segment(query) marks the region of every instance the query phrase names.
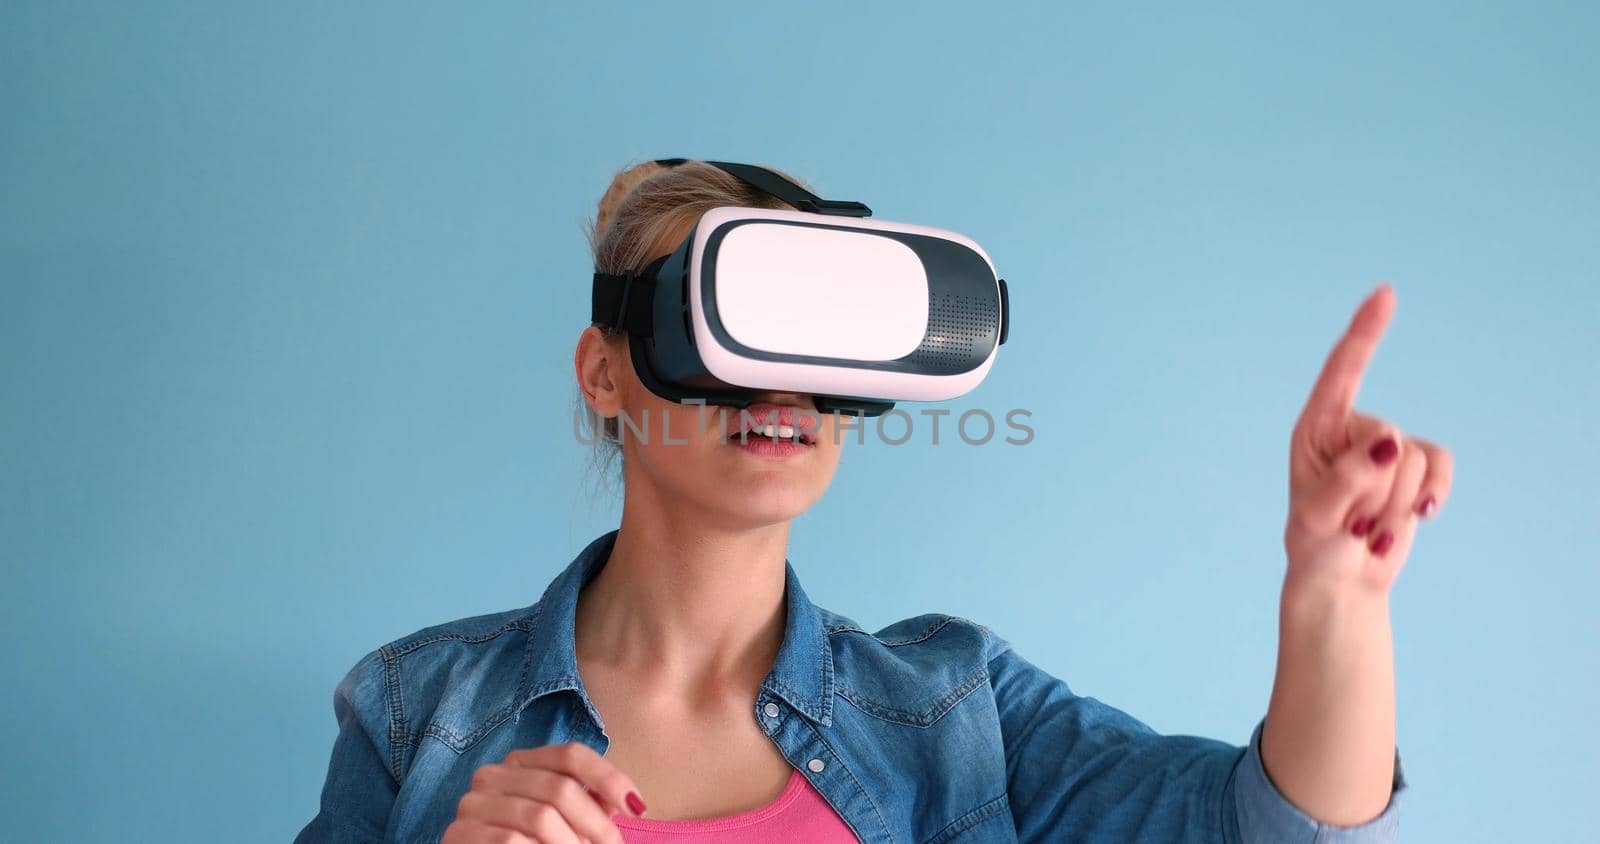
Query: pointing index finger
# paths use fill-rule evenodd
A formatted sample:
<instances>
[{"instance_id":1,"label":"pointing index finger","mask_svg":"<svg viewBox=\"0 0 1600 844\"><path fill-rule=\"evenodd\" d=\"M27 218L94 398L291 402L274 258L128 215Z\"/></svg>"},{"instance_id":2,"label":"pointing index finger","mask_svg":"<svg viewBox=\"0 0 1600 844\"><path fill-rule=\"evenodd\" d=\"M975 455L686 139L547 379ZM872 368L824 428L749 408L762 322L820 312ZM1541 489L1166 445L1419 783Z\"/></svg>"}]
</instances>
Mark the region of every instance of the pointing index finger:
<instances>
[{"instance_id":1,"label":"pointing index finger","mask_svg":"<svg viewBox=\"0 0 1600 844\"><path fill-rule=\"evenodd\" d=\"M1382 282L1359 306L1346 331L1331 351L1311 392L1301 418L1315 424L1317 430L1324 430L1328 423L1340 423L1348 417L1354 406L1356 395L1366 368L1389 322L1395 307L1395 296L1388 282Z\"/></svg>"}]
</instances>

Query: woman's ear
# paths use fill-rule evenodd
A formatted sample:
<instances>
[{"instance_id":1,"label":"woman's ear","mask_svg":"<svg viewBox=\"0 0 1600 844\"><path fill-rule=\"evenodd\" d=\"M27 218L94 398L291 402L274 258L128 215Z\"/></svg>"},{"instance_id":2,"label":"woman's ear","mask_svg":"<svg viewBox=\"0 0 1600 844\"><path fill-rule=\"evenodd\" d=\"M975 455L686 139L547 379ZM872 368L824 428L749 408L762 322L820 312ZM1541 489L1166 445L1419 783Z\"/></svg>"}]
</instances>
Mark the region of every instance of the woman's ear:
<instances>
[{"instance_id":1,"label":"woman's ear","mask_svg":"<svg viewBox=\"0 0 1600 844\"><path fill-rule=\"evenodd\" d=\"M627 354L628 349L626 335L608 338L598 327L590 326L580 335L574 358L575 372L581 393L592 411L604 418L611 418L620 414L622 409L622 395L619 375L623 366L622 356Z\"/></svg>"}]
</instances>

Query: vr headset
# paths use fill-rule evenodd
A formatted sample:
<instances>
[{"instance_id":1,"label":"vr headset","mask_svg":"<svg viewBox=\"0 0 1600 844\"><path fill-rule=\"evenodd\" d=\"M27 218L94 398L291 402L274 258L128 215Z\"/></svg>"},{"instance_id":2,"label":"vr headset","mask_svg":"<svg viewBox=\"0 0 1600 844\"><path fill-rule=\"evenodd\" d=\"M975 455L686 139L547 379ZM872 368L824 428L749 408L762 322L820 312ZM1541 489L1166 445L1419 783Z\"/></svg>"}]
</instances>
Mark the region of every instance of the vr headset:
<instances>
[{"instance_id":1,"label":"vr headset","mask_svg":"<svg viewBox=\"0 0 1600 844\"><path fill-rule=\"evenodd\" d=\"M637 272L593 275L592 323L629 334L631 361L644 386L663 399L745 408L760 390L813 395L818 411L877 417L899 401L939 401L962 395L983 381L1008 334L1009 307L1007 286L980 245L958 233L924 226L868 219L872 211L860 202L822 199L771 170L751 165L706 161L800 211L721 206L704 213L676 249ZM655 162L671 168L688 159L662 159Z\"/></svg>"}]
</instances>

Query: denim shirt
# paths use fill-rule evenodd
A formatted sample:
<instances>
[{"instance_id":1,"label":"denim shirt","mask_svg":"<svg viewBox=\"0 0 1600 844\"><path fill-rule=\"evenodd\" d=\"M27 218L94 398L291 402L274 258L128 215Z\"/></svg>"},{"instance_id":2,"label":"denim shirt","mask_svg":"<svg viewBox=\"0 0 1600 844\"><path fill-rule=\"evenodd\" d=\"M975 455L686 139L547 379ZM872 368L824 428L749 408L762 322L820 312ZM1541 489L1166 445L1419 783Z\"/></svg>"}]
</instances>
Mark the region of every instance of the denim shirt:
<instances>
[{"instance_id":1,"label":"denim shirt","mask_svg":"<svg viewBox=\"0 0 1600 844\"><path fill-rule=\"evenodd\" d=\"M987 626L953 615L931 613L900 620L875 632L810 603L786 560L786 631L774 665L758 690L749 715L864 842L1002 842L1025 841L1154 842L1393 842L1404 781L1397 756L1391 801L1381 815L1355 828L1320 824L1289 803L1265 775L1260 753L1260 722L1245 748L1195 736L1161 735L1118 709L1072 692L1064 682L1032 664ZM361 659L338 686L333 701L339 726L318 813L298 836L299 842L438 841L476 771L518 748L579 741L604 755L610 739L580 680L575 654L574 617L579 591L607 562L616 530L591 541L531 607L434 626L385 645Z\"/></svg>"}]
</instances>

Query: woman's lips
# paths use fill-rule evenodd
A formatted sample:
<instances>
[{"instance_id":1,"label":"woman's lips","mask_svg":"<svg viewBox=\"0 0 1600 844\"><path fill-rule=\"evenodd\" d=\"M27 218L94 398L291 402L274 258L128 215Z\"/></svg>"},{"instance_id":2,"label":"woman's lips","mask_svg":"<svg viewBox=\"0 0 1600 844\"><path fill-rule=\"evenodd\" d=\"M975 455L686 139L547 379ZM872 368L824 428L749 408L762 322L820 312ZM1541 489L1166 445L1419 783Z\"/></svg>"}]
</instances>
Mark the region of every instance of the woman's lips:
<instances>
[{"instance_id":1,"label":"woman's lips","mask_svg":"<svg viewBox=\"0 0 1600 844\"><path fill-rule=\"evenodd\" d=\"M820 417L813 409L759 402L749 405L741 411L731 413L725 431L727 440L741 446L756 445L792 445L803 449L813 446L815 433L820 424Z\"/></svg>"},{"instance_id":2,"label":"woman's lips","mask_svg":"<svg viewBox=\"0 0 1600 844\"><path fill-rule=\"evenodd\" d=\"M737 437L729 441L731 447L762 458L771 459L789 459L803 455L814 449L814 445L782 439L770 439L762 435L750 434L742 440Z\"/></svg>"}]
</instances>

